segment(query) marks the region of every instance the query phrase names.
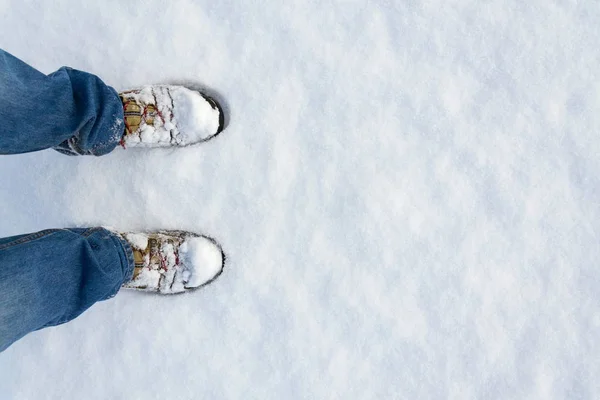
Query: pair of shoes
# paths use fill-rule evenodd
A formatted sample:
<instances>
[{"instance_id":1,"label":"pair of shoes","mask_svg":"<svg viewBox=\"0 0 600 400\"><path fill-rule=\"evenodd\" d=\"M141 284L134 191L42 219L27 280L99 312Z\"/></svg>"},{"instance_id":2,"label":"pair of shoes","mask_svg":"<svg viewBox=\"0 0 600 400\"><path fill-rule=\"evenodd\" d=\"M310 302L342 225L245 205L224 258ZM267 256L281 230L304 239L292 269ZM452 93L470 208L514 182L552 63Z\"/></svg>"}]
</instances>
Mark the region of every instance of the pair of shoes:
<instances>
[{"instance_id":1,"label":"pair of shoes","mask_svg":"<svg viewBox=\"0 0 600 400\"><path fill-rule=\"evenodd\" d=\"M120 93L124 111L125 131L120 143L125 148L137 147L150 148L183 147L207 141L220 133L224 127L224 113L218 102L208 95L182 86L154 85ZM175 231L117 233L129 243L133 252L135 266L132 280L124 284L124 288L167 294L187 292L204 286L215 280L223 271L225 256L220 246L214 239L191 232Z\"/></svg>"}]
</instances>

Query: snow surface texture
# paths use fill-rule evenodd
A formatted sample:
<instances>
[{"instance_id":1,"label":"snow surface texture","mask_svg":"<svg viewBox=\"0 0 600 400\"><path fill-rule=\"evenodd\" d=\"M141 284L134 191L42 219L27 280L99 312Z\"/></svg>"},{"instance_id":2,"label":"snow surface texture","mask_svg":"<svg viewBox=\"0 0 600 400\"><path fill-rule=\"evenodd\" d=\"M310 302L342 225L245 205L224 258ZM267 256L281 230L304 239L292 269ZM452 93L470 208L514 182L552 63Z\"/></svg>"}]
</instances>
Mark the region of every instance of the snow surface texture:
<instances>
[{"instance_id":1,"label":"snow surface texture","mask_svg":"<svg viewBox=\"0 0 600 400\"><path fill-rule=\"evenodd\" d=\"M64 64L96 73L119 90L150 83L196 81L216 90L232 116L227 130L202 146L180 150L120 150L100 159L66 157L52 151L0 158L0 235L11 235L45 228L105 224L122 230L181 229L202 232L221 241L228 259L224 272L217 281L196 293L165 297L126 292L96 306L69 324L31 334L0 355L0 399L390 399L600 399L600 246L599 242L600 150L600 9L594 1L551 0L351 1L170 1L39 2L0 0L0 46L49 73Z\"/></svg>"},{"instance_id":2,"label":"snow surface texture","mask_svg":"<svg viewBox=\"0 0 600 400\"><path fill-rule=\"evenodd\" d=\"M143 110L149 105L155 106L157 112L151 119L153 124L147 123L143 117L142 122L136 131L126 135L124 141L125 147L153 147L186 146L208 139L217 133L219 126L219 110L212 107L210 103L197 92L182 86L160 85L145 86L137 90L129 91L125 94L127 101L133 101Z\"/></svg>"}]
</instances>

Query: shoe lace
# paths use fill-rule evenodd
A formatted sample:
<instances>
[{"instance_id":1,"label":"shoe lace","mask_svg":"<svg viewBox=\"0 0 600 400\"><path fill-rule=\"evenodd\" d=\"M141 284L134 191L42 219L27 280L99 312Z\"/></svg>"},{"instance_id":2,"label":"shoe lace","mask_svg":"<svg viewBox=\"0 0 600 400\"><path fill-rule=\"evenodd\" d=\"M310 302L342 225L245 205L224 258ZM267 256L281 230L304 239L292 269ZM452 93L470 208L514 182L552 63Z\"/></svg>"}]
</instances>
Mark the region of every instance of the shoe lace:
<instances>
[{"instance_id":1,"label":"shoe lace","mask_svg":"<svg viewBox=\"0 0 600 400\"><path fill-rule=\"evenodd\" d=\"M147 268L151 269L152 261L157 260L160 266L159 270L164 274L171 268L179 265L179 248L178 243L165 239L167 243L171 244L173 253L175 260L174 264L170 266L168 260L168 253L163 251L164 245L160 240L150 239L148 245L148 252L149 254L148 261L149 259Z\"/></svg>"},{"instance_id":2,"label":"shoe lace","mask_svg":"<svg viewBox=\"0 0 600 400\"><path fill-rule=\"evenodd\" d=\"M132 92L126 92L121 95L124 115L125 134L124 134L119 142L121 147L126 148L125 141L125 135L134 133L128 121L127 116L132 114L130 105L134 105L140 108L142 111L140 115L141 119L144 123L148 124L149 117L153 119L157 117L159 118L163 125L165 125L166 121L165 117L161 111L157 106L158 102L154 89L150 89L154 100L154 104L144 104L138 101L133 97L126 96L127 94ZM168 90L167 92L170 101L169 114L169 119L172 120L174 115L173 114L174 103L170 92Z\"/></svg>"}]
</instances>

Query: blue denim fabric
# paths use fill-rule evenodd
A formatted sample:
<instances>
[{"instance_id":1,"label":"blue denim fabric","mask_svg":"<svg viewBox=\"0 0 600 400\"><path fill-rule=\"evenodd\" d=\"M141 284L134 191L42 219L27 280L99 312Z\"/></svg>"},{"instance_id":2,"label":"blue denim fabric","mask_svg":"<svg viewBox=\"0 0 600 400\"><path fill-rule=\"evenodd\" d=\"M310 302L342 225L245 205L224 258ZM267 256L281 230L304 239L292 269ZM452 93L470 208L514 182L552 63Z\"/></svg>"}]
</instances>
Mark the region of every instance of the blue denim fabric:
<instances>
[{"instance_id":1,"label":"blue denim fabric","mask_svg":"<svg viewBox=\"0 0 600 400\"><path fill-rule=\"evenodd\" d=\"M52 148L70 155L82 154L100 156L108 153L116 147L124 132L123 105L117 93L113 88L106 85L95 75L65 67L49 75L45 75L15 57L0 49L0 154L17 154Z\"/></svg>"},{"instance_id":2,"label":"blue denim fabric","mask_svg":"<svg viewBox=\"0 0 600 400\"><path fill-rule=\"evenodd\" d=\"M122 284L132 278L134 267L133 253L129 244L118 236L103 228L88 228L86 229L52 229L30 234L4 238L0 238L0 352L25 335L36 330L65 323L77 317L95 303L115 296Z\"/></svg>"},{"instance_id":3,"label":"blue denim fabric","mask_svg":"<svg viewBox=\"0 0 600 400\"><path fill-rule=\"evenodd\" d=\"M115 296L123 283L131 279L133 272L133 255L130 246L118 236L102 228L86 229L53 229L31 234L0 239L0 352L28 333L39 329L64 323L78 316L96 302ZM64 67L47 76L0 49L0 154L16 154L52 148L67 154L103 155L113 150L119 142L124 132L123 111L122 103L116 91L91 74Z\"/></svg>"}]
</instances>

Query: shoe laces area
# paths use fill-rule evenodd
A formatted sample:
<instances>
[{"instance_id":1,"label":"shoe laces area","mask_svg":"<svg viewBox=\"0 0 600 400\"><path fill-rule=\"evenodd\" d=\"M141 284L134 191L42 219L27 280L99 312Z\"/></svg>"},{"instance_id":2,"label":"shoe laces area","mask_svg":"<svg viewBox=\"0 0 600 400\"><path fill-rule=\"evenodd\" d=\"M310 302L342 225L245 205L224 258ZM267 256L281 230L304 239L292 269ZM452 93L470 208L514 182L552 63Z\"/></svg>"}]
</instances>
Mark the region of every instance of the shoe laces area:
<instances>
[{"instance_id":1,"label":"shoe laces area","mask_svg":"<svg viewBox=\"0 0 600 400\"><path fill-rule=\"evenodd\" d=\"M179 243L172 240L166 239L161 240L154 238L148 238L148 247L144 250L134 250L142 254L136 261L135 267L150 270L157 270L163 275L172 269L180 265L179 252Z\"/></svg>"},{"instance_id":2,"label":"shoe laces area","mask_svg":"<svg viewBox=\"0 0 600 400\"><path fill-rule=\"evenodd\" d=\"M162 89L160 95L162 106L161 112L161 105L154 89L149 90L151 97L147 96L140 96L140 91L132 91L124 92L120 94L123 106L125 133L119 143L125 149L125 139L127 135L139 135L143 126L155 126L156 119L160 120L159 126L165 126L168 121L173 121L174 117L173 111L174 107L173 98L168 88ZM168 116L165 115L168 110Z\"/></svg>"}]
</instances>

